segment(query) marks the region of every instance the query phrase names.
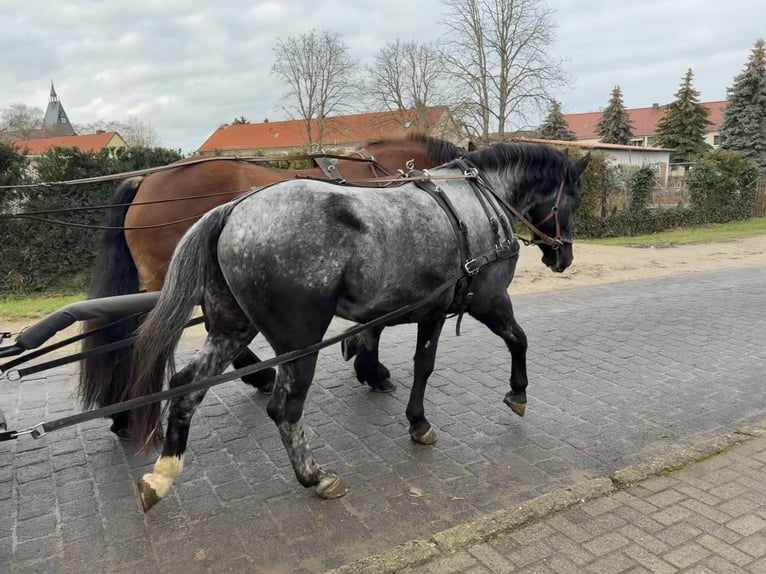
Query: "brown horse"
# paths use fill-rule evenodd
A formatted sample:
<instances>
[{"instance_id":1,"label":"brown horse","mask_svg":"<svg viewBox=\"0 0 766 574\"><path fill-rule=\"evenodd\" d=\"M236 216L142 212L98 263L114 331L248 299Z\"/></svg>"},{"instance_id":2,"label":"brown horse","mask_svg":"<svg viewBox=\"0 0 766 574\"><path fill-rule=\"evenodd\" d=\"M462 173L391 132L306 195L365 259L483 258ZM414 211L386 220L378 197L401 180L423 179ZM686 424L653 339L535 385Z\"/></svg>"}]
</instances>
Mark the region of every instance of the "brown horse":
<instances>
[{"instance_id":1,"label":"brown horse","mask_svg":"<svg viewBox=\"0 0 766 574\"><path fill-rule=\"evenodd\" d=\"M272 168L235 158L223 158L195 163L192 157L175 163L179 168L125 180L118 188L112 202L124 206L111 209L108 223L95 264L89 294L90 299L138 292L142 284L149 291L161 290L173 251L179 240L195 221L210 209L229 201L253 188L292 178L329 178L321 168L298 170ZM334 171L352 184L411 167L422 169L440 165L458 157L466 151L448 142L417 133L403 138L387 138L370 142L354 156L359 159L374 158L374 162L339 158ZM79 394L85 407L100 407L121 401L132 370L130 349L88 356L82 361ZM389 371L377 360L380 329L351 344L345 358L358 354L354 364L358 379L381 393L393 390ZM86 338L82 348L86 351L131 336L140 323L141 318L135 317L99 331ZM272 368L242 378L245 382L265 392L270 392L276 374ZM111 430L121 437L126 437L128 420L127 413L114 414ZM247 348L233 361L236 368L258 361L258 357ZM106 320L92 320L85 324L86 331L105 326ZM368 181L369 186L382 185Z\"/></svg>"}]
</instances>

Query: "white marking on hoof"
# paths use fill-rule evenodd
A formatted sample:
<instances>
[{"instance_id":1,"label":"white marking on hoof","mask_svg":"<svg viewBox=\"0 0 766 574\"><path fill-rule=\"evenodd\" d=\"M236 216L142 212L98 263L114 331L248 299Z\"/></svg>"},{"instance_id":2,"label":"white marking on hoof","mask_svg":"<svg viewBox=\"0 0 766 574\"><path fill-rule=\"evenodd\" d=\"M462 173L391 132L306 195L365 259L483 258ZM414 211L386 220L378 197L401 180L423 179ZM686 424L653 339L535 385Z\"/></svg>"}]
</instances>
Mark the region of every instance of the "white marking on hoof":
<instances>
[{"instance_id":1,"label":"white marking on hoof","mask_svg":"<svg viewBox=\"0 0 766 574\"><path fill-rule=\"evenodd\" d=\"M153 490L158 498L164 498L169 491L175 477L183 470L184 459L183 455L179 457L174 456L170 457L160 457L154 465L154 472L145 474L142 478L142 481Z\"/></svg>"}]
</instances>

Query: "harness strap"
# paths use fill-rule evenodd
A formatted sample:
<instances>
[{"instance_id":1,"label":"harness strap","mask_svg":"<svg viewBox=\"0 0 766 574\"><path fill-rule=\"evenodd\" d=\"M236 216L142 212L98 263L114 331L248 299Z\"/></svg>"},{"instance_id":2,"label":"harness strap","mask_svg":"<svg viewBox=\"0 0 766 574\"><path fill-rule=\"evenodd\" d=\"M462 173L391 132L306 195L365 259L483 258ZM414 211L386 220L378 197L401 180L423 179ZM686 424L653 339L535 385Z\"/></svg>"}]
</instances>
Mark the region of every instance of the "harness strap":
<instances>
[{"instance_id":1,"label":"harness strap","mask_svg":"<svg viewBox=\"0 0 766 574\"><path fill-rule=\"evenodd\" d=\"M329 181L340 184L345 183L345 181L337 167L337 161L334 160L327 157L316 157L313 161L318 165Z\"/></svg>"}]
</instances>

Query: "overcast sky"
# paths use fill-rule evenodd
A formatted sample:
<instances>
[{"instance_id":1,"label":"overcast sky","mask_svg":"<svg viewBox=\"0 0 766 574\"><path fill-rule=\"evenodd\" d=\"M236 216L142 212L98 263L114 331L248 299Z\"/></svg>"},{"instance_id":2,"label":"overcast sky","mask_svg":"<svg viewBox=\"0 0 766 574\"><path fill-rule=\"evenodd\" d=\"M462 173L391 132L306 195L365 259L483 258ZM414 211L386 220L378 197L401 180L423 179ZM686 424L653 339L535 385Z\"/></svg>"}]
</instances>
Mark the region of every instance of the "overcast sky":
<instances>
[{"instance_id":1,"label":"overcast sky","mask_svg":"<svg viewBox=\"0 0 766 574\"><path fill-rule=\"evenodd\" d=\"M52 79L71 122L82 125L99 120L121 121L135 115L155 130L162 146L192 152L221 124L243 115L252 122L289 119L278 105L285 88L270 73L276 41L314 29L338 31L353 57L365 65L388 40L436 41L445 31L440 0L226 0L215 2L208 0L0 0L0 109L17 102L45 109ZM757 38L766 35L766 1L760 0L547 0L554 12L558 35L552 51L563 60L573 86L556 94L565 113L596 111L606 106L613 86L620 84L628 108L670 103L687 68L695 70L694 84L704 101L726 99L726 90L743 68Z\"/></svg>"}]
</instances>

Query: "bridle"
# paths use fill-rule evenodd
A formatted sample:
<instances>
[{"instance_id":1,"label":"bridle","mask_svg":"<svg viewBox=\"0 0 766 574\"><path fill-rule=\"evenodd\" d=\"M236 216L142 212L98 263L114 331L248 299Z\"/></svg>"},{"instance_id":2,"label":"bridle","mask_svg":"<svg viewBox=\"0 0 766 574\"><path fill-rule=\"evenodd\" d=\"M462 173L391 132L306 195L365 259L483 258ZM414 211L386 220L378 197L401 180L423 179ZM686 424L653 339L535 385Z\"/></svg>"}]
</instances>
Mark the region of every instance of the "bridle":
<instances>
[{"instance_id":1,"label":"bridle","mask_svg":"<svg viewBox=\"0 0 766 574\"><path fill-rule=\"evenodd\" d=\"M572 244L573 240L561 237L559 218L560 205L563 195L565 181L562 180L555 202L548 214L536 224L532 225L524 219L520 218L530 229L533 235L541 239L531 239L530 244L538 244L542 243L548 245L554 250L558 249L565 244ZM543 233L539 229L540 226L550 220L552 217L554 221L555 236L551 237Z\"/></svg>"},{"instance_id":2,"label":"bridle","mask_svg":"<svg viewBox=\"0 0 766 574\"><path fill-rule=\"evenodd\" d=\"M484 180L477 168L469 165L464 157L454 162L463 169L465 175L472 177L477 184L488 190L499 203L509 211L520 221L529 228L532 236L530 240L518 237L525 245L542 244L550 246L554 251L566 244L573 244L572 240L561 236L559 218L559 212L566 180L562 179L554 204L548 214L535 225L527 218L502 195ZM542 231L538 227L553 218L555 234L553 238Z\"/></svg>"}]
</instances>

